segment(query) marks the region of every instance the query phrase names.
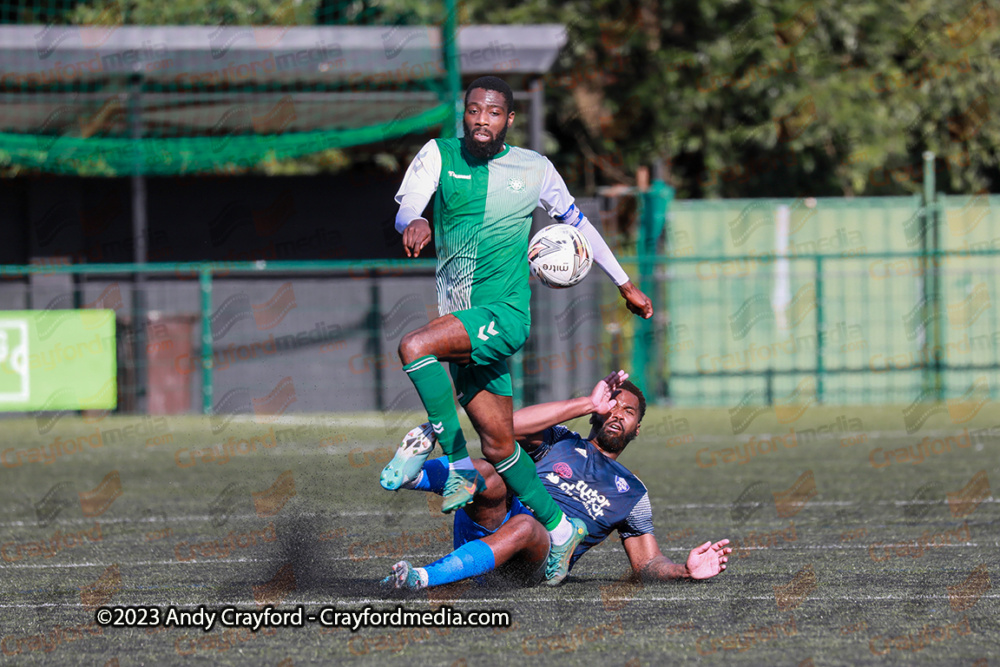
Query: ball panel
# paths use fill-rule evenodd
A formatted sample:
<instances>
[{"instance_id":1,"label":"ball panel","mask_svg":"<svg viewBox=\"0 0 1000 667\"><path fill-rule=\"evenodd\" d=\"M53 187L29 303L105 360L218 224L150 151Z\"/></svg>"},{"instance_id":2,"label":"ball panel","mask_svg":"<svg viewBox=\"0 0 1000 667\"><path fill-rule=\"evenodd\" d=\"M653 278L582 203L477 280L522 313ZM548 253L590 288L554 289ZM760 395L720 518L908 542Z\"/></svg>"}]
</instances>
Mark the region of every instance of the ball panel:
<instances>
[{"instance_id":1,"label":"ball panel","mask_svg":"<svg viewBox=\"0 0 1000 667\"><path fill-rule=\"evenodd\" d=\"M529 243L528 258L530 272L545 285L552 288L564 288L572 286L580 282L590 270L592 263L592 250L588 241L577 229L565 224L554 224L544 228L534 235Z\"/></svg>"}]
</instances>

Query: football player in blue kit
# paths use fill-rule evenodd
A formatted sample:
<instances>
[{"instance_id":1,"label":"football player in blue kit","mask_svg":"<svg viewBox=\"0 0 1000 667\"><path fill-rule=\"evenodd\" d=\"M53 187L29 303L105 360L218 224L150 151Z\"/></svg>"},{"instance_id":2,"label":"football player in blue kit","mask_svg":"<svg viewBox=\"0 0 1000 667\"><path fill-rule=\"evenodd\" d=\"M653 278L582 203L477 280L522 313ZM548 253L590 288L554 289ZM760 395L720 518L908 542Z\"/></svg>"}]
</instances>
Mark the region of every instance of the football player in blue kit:
<instances>
[{"instance_id":1,"label":"football player in blue kit","mask_svg":"<svg viewBox=\"0 0 1000 667\"><path fill-rule=\"evenodd\" d=\"M622 370L601 380L589 396L526 407L513 414L516 442L530 455L546 488L566 515L584 520L590 533L572 555L571 566L586 552L617 529L634 574L644 580L707 579L725 570L730 552L729 539L705 543L691 550L685 563L674 563L662 554L654 535L649 495L643 483L616 459L637 435L645 409L645 397ZM486 490L477 494L471 504L457 511L454 520L454 552L424 567L415 567L405 560L396 563L382 585L414 590L437 586L499 570L523 585L535 585L543 579L550 540L546 531L508 489L488 461L478 460L474 463L486 481ZM449 470L446 457L424 461L419 473L402 487L441 494ZM591 432L586 439L559 423L590 414ZM426 457L434 447L430 437L420 456Z\"/></svg>"}]
</instances>

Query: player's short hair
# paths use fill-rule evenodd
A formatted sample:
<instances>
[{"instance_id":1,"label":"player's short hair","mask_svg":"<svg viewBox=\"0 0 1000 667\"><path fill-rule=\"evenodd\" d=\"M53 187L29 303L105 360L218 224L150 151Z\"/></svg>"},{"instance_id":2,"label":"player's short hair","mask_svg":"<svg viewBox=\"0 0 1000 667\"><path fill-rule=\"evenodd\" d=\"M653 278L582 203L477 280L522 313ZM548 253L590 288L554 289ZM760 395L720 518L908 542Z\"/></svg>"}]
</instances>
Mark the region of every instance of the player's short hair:
<instances>
[{"instance_id":1,"label":"player's short hair","mask_svg":"<svg viewBox=\"0 0 1000 667\"><path fill-rule=\"evenodd\" d=\"M643 393L635 384L628 380L626 380L619 385L620 389L628 392L632 394L637 398L639 405L639 421L640 423L646 411L646 400Z\"/></svg>"},{"instance_id":2,"label":"player's short hair","mask_svg":"<svg viewBox=\"0 0 1000 667\"><path fill-rule=\"evenodd\" d=\"M498 92L504 96L507 114L514 110L513 104L514 100L513 91L507 83L498 77L492 76L482 76L473 81L467 89L465 96L465 104L468 105L468 100L472 90L479 88Z\"/></svg>"}]
</instances>

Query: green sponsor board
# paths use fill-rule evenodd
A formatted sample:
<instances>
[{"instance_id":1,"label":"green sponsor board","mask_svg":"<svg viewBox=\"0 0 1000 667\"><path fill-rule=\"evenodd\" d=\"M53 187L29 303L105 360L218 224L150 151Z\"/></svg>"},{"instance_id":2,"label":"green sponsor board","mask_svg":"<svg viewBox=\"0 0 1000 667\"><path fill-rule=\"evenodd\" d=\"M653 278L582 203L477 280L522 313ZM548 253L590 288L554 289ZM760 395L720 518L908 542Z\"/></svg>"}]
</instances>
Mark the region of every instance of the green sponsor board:
<instances>
[{"instance_id":1,"label":"green sponsor board","mask_svg":"<svg viewBox=\"0 0 1000 667\"><path fill-rule=\"evenodd\" d=\"M116 407L117 397L116 370L115 311L94 309L90 310L0 311L0 411L22 411L108 409Z\"/></svg>"}]
</instances>

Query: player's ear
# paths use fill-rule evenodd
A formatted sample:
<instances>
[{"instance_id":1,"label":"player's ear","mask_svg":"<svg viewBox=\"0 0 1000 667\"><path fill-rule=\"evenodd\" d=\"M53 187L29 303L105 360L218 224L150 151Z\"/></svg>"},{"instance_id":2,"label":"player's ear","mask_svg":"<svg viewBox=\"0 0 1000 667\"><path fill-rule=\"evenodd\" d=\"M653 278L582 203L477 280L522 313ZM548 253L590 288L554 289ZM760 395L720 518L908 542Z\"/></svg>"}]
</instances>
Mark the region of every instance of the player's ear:
<instances>
[{"instance_id":1,"label":"player's ear","mask_svg":"<svg viewBox=\"0 0 1000 667\"><path fill-rule=\"evenodd\" d=\"M512 126L514 119L515 115L515 111L510 111L508 114L507 122L507 126L508 130Z\"/></svg>"}]
</instances>

